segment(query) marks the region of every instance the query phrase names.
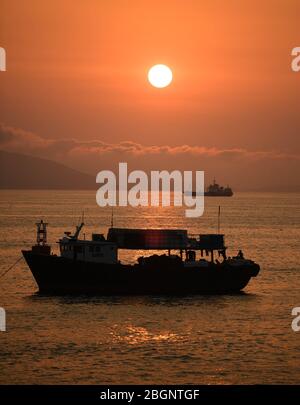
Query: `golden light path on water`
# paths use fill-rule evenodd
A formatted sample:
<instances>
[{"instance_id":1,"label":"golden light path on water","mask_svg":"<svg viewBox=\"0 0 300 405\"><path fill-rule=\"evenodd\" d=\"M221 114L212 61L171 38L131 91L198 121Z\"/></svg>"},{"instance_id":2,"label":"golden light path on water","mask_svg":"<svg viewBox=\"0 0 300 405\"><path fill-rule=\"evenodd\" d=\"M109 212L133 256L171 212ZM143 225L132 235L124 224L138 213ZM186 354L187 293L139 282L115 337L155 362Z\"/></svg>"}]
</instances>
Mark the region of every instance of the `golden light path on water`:
<instances>
[{"instance_id":1,"label":"golden light path on water","mask_svg":"<svg viewBox=\"0 0 300 405\"><path fill-rule=\"evenodd\" d=\"M119 325L115 325L116 332L111 332L112 338L116 341L122 341L127 343L131 345L137 345L145 343L154 342L158 342L171 341L175 342L180 340L180 336L174 333L167 331L161 331L158 333L154 333L144 327L137 327L133 325L127 326L120 336Z\"/></svg>"}]
</instances>

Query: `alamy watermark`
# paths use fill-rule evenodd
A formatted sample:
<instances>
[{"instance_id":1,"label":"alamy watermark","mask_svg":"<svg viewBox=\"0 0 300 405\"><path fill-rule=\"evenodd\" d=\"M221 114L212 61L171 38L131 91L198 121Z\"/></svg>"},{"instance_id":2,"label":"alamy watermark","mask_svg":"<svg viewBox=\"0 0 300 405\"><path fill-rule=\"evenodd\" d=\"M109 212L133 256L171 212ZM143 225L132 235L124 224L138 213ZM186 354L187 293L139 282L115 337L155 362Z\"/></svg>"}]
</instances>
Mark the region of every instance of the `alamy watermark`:
<instances>
[{"instance_id":1,"label":"alamy watermark","mask_svg":"<svg viewBox=\"0 0 300 405\"><path fill-rule=\"evenodd\" d=\"M0 71L6 71L6 52L4 48L0 47Z\"/></svg>"},{"instance_id":2,"label":"alamy watermark","mask_svg":"<svg viewBox=\"0 0 300 405\"><path fill-rule=\"evenodd\" d=\"M291 63L291 67L294 72L299 72L300 70L300 47L294 47L292 50L291 55L294 56Z\"/></svg>"},{"instance_id":3,"label":"alamy watermark","mask_svg":"<svg viewBox=\"0 0 300 405\"><path fill-rule=\"evenodd\" d=\"M0 332L5 332L6 330L6 312L4 308L0 307Z\"/></svg>"},{"instance_id":4,"label":"alamy watermark","mask_svg":"<svg viewBox=\"0 0 300 405\"><path fill-rule=\"evenodd\" d=\"M133 207L142 206L169 206L173 203L174 206L185 206L189 208L185 210L186 217L194 218L203 215L204 209L204 171L195 171L195 179L192 171L184 171L183 175L179 170L175 170L170 173L166 170L160 171L151 171L150 180L146 172L140 170L136 170L128 173L127 163L119 163L119 168L118 179L112 171L108 170L104 170L99 172L96 178L96 182L102 184L98 190L96 196L97 203L100 207L111 206L119 206L124 207L129 205ZM194 179L195 188L192 193L192 187ZM118 194L117 191L117 183L118 185Z\"/></svg>"},{"instance_id":5,"label":"alamy watermark","mask_svg":"<svg viewBox=\"0 0 300 405\"><path fill-rule=\"evenodd\" d=\"M300 330L300 307L295 307L292 309L292 313L291 313L294 318L292 321L291 326L293 331L295 332L299 332Z\"/></svg>"}]
</instances>

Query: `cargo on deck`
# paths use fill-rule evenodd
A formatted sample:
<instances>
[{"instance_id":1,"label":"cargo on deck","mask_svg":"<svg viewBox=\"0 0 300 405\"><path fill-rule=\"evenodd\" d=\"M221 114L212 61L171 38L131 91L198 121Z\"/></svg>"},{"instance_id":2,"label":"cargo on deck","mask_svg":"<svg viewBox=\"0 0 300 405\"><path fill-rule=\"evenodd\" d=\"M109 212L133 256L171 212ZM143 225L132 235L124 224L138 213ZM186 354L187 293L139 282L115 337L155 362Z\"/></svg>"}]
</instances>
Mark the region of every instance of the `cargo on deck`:
<instances>
[{"instance_id":1,"label":"cargo on deck","mask_svg":"<svg viewBox=\"0 0 300 405\"><path fill-rule=\"evenodd\" d=\"M140 229L110 228L108 233L107 240L116 243L119 249L131 249L135 250L140 249L166 250L173 249L186 249L188 246L188 235L186 230L155 229Z\"/></svg>"}]
</instances>

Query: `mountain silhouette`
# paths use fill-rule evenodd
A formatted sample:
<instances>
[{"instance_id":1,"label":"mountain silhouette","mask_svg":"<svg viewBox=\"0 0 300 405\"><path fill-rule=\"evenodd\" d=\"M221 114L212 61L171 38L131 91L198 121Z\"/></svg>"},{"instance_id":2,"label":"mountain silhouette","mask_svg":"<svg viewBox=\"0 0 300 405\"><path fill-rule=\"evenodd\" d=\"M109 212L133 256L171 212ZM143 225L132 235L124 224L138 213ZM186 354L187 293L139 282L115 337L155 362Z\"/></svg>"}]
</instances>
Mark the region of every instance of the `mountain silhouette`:
<instances>
[{"instance_id":1,"label":"mountain silhouette","mask_svg":"<svg viewBox=\"0 0 300 405\"><path fill-rule=\"evenodd\" d=\"M7 152L0 149L0 189L87 189L97 189L96 179L89 175L50 160L44 159L22 154Z\"/></svg>"}]
</instances>

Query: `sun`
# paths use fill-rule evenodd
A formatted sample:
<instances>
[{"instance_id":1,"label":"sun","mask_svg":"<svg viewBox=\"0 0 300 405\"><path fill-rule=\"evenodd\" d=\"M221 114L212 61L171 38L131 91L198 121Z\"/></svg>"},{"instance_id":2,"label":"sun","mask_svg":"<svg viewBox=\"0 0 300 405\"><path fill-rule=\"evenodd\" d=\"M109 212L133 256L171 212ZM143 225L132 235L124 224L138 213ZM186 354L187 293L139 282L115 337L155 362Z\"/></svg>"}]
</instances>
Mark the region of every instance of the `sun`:
<instances>
[{"instance_id":1,"label":"sun","mask_svg":"<svg viewBox=\"0 0 300 405\"><path fill-rule=\"evenodd\" d=\"M166 87L172 82L173 76L172 71L168 66L161 64L157 64L150 68L149 72L148 73L148 79L151 85L157 88L162 88Z\"/></svg>"}]
</instances>

